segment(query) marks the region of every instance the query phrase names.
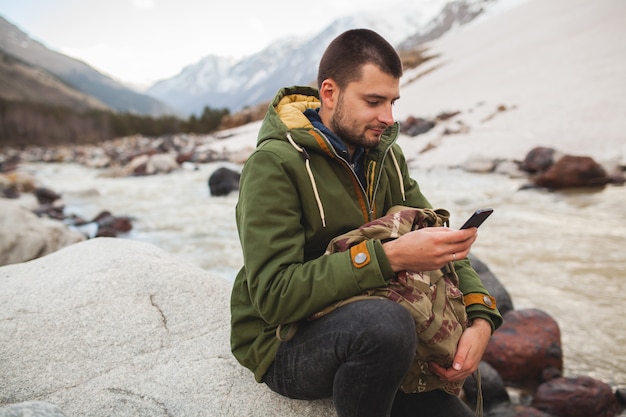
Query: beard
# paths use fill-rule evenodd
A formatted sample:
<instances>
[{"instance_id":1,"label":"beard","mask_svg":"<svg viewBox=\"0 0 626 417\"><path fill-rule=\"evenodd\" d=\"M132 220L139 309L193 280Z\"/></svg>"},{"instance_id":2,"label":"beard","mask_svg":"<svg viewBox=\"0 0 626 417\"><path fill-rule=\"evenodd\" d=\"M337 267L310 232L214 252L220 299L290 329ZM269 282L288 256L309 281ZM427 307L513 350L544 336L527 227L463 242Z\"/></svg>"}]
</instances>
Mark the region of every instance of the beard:
<instances>
[{"instance_id":1,"label":"beard","mask_svg":"<svg viewBox=\"0 0 626 417\"><path fill-rule=\"evenodd\" d=\"M380 135L373 135L367 136L368 129L370 128L370 124L359 127L356 120L349 118L346 113L344 103L343 97L340 93L335 111L330 121L330 130L334 133L349 147L357 148L362 147L367 149L372 148L378 145L380 141ZM381 127L378 123L375 127ZM383 131L387 126L382 127Z\"/></svg>"}]
</instances>

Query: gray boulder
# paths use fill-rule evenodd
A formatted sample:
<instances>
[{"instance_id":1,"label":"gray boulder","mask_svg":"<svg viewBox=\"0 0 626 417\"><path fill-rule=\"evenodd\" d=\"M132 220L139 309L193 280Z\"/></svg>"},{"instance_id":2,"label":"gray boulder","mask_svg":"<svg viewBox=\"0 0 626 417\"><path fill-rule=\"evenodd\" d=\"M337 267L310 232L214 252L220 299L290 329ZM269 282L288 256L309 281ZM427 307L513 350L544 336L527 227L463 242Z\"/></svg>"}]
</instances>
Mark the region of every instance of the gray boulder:
<instances>
[{"instance_id":1,"label":"gray boulder","mask_svg":"<svg viewBox=\"0 0 626 417\"><path fill-rule=\"evenodd\" d=\"M72 231L59 221L45 218L40 218L16 201L0 198L0 266L29 261L45 255L72 244L86 239L85 235L76 231Z\"/></svg>"},{"instance_id":2,"label":"gray boulder","mask_svg":"<svg viewBox=\"0 0 626 417\"><path fill-rule=\"evenodd\" d=\"M96 238L75 244L33 261L0 267L0 415L10 415L7 410L22 403L36 400L57 406L67 416L169 416L237 416L336 417L331 401L298 401L284 398L255 382L252 373L238 364L230 352L229 333L229 301L231 284L194 265L186 263L150 244L118 238Z\"/></svg>"}]
</instances>

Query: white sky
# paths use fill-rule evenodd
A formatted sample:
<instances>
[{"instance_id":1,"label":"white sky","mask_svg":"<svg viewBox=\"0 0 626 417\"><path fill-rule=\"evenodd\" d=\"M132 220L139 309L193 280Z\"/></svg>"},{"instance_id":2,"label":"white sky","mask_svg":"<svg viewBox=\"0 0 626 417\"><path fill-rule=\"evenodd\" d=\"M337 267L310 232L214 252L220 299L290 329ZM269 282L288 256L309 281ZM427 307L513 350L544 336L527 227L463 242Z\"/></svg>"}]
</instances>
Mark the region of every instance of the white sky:
<instances>
[{"instance_id":1,"label":"white sky","mask_svg":"<svg viewBox=\"0 0 626 417\"><path fill-rule=\"evenodd\" d=\"M365 10L377 10L385 6L378 0L317 0L311 1L267 0L263 1L247 0L109 0L105 1L83 0L0 0L0 15L33 38L51 49L82 60L117 80L144 88L158 80L174 76L184 67L210 54L239 57L259 51L276 39L291 35L316 33L337 17Z\"/></svg>"}]
</instances>

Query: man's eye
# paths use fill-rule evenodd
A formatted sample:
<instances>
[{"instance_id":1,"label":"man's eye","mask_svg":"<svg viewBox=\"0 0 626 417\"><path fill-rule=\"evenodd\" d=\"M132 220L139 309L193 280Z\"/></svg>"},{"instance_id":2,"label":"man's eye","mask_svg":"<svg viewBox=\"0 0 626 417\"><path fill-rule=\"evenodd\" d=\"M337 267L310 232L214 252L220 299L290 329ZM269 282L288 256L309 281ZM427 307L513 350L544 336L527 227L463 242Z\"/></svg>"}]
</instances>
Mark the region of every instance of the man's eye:
<instances>
[{"instance_id":1,"label":"man's eye","mask_svg":"<svg viewBox=\"0 0 626 417\"><path fill-rule=\"evenodd\" d=\"M367 101L368 105L373 106L377 106L379 103L379 101L375 101L369 100Z\"/></svg>"}]
</instances>

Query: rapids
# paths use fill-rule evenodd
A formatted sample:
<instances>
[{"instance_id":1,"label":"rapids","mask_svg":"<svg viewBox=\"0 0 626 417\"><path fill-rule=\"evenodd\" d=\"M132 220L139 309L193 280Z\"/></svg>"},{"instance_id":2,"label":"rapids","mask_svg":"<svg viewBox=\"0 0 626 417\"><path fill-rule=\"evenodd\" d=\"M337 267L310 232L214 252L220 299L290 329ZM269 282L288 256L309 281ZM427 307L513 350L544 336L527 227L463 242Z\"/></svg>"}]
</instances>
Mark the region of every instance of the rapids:
<instances>
[{"instance_id":1,"label":"rapids","mask_svg":"<svg viewBox=\"0 0 626 417\"><path fill-rule=\"evenodd\" d=\"M414 167L412 173L433 205L452 212L452 227L459 227L476 208L491 207L496 211L480 228L479 237L472 252L486 263L510 293L516 309L538 308L552 315L560 326L564 355L565 376L588 375L604 381L614 387L626 387L626 328L624 300L626 289L626 187L611 186L600 190L556 192L534 189L519 191L526 180L509 178L498 174L471 174L460 170L437 168L427 170ZM133 218L134 229L124 237L152 243L231 282L242 262L234 215L237 193L224 197L211 197L207 184L210 173L224 163L202 164L197 171L179 170L167 175L121 178L105 178L95 170L72 164L28 164L21 167L35 175L42 185L62 194L67 213L73 213L89 219L105 209L116 215L127 215Z\"/></svg>"}]
</instances>

